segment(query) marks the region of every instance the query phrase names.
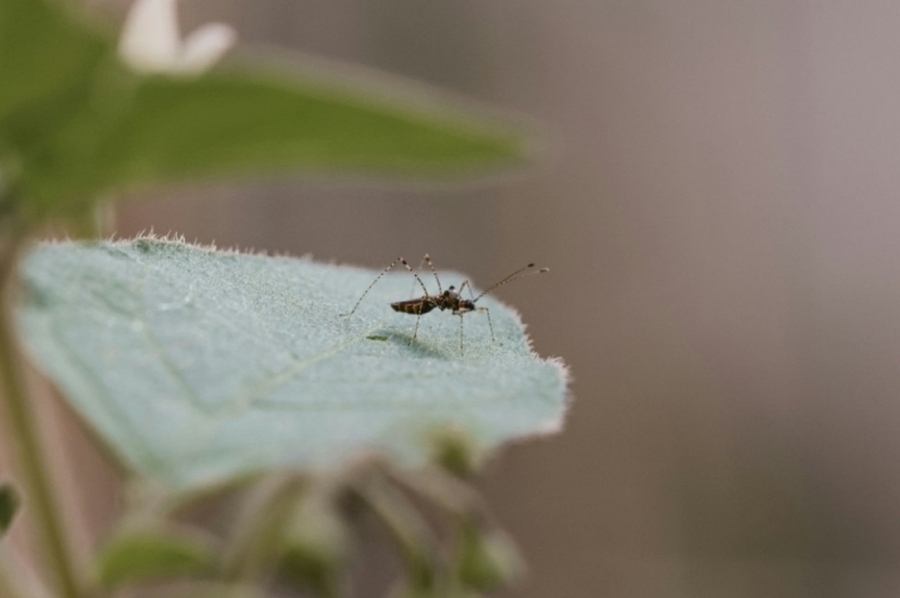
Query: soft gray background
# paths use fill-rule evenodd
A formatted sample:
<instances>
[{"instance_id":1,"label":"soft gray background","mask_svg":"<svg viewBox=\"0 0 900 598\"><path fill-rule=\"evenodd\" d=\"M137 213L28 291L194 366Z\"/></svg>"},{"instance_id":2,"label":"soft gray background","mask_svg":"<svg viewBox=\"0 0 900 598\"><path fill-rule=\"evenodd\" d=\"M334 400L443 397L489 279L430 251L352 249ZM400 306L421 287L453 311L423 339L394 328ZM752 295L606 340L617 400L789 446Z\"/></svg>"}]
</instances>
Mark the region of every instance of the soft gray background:
<instances>
[{"instance_id":1,"label":"soft gray background","mask_svg":"<svg viewBox=\"0 0 900 598\"><path fill-rule=\"evenodd\" d=\"M183 3L187 24L217 18L237 24L243 42L271 44L384 69L534 117L546 124L559 146L558 156L525 178L487 187L430 190L282 182L184 190L120 210L117 231L127 235L149 227L205 241L379 267L401 254L413 259L428 251L439 265L468 272L482 285L529 260L552 267L552 274L505 287L497 294L522 312L540 354L563 356L572 367L574 403L565 434L510 448L494 461L482 484L501 520L519 541L530 565L530 579L508 595L634 597L890 597L900 595L900 399L900 173L900 4L887 0L726 2L705 0L367 0L209 0Z\"/></svg>"}]
</instances>

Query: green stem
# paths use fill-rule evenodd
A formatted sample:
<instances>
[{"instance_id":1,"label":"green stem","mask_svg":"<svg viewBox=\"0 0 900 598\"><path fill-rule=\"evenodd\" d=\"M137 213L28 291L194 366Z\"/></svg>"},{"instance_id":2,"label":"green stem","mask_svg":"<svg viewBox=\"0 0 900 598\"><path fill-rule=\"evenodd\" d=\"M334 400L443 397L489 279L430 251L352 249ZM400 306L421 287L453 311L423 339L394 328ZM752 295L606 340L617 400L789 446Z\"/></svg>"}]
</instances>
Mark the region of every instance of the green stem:
<instances>
[{"instance_id":1,"label":"green stem","mask_svg":"<svg viewBox=\"0 0 900 598\"><path fill-rule=\"evenodd\" d=\"M265 558L270 555L274 537L279 533L279 526L283 524L290 507L295 501L304 484L303 480L292 474L274 474L257 483L249 492L240 508L228 547L223 555L220 573L223 580L230 582L253 580L260 576Z\"/></svg>"},{"instance_id":2,"label":"green stem","mask_svg":"<svg viewBox=\"0 0 900 598\"><path fill-rule=\"evenodd\" d=\"M393 539L406 565L409 586L418 591L433 589L439 572L439 565L435 547L435 539L427 523L414 506L399 491L377 476L373 476L368 480L362 482L355 490L375 515Z\"/></svg>"},{"instance_id":3,"label":"green stem","mask_svg":"<svg viewBox=\"0 0 900 598\"><path fill-rule=\"evenodd\" d=\"M464 481L437 467L428 467L412 472L394 466L389 463L383 463L380 470L396 484L413 492L426 501L442 509L453 516L470 518L480 521L486 521L489 517L487 506L474 488Z\"/></svg>"},{"instance_id":4,"label":"green stem","mask_svg":"<svg viewBox=\"0 0 900 598\"><path fill-rule=\"evenodd\" d=\"M55 503L46 461L39 440L35 419L24 381L24 370L15 335L12 328L11 289L21 242L13 238L0 257L0 298L2 305L0 312L0 392L8 419L7 427L12 438L21 467L20 475L24 484L26 498L46 554L46 562L53 572L59 593L64 598L80 598L81 594L59 511Z\"/></svg>"}]
</instances>

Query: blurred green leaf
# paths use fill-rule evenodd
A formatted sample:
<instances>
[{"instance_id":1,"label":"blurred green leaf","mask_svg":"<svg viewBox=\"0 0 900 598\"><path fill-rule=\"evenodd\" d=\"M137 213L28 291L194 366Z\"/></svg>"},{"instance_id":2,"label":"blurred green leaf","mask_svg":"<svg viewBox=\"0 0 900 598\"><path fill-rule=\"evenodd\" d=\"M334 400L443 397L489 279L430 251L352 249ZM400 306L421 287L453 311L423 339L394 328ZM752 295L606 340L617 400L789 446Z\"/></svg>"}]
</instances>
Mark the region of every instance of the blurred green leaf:
<instances>
[{"instance_id":1,"label":"blurred green leaf","mask_svg":"<svg viewBox=\"0 0 900 598\"><path fill-rule=\"evenodd\" d=\"M240 172L283 172L287 170L330 174L413 175L450 175L483 171L521 161L524 154L521 136L501 129L474 125L442 113L440 106L391 105L368 95L364 89L353 90L307 82L214 73L195 80L156 78L146 81L136 93L130 118L123 126L123 134L111 148L112 155L125 158L120 182L169 181L193 176Z\"/></svg>"},{"instance_id":2,"label":"blurred green leaf","mask_svg":"<svg viewBox=\"0 0 900 598\"><path fill-rule=\"evenodd\" d=\"M410 275L390 273L374 286L355 314L343 317L377 275L375 271L321 264L307 260L213 251L172 241L145 239L122 242L41 244L26 258L22 268L27 300L19 315L26 344L80 413L132 469L182 488L278 466L312 467L339 463L366 449L378 448L407 464L427 463L436 433L449 424L469 435L480 446L490 448L508 439L557 429L565 407L566 375L560 362L542 360L532 352L516 313L488 296L478 303L490 308L498 343L492 342L486 319L478 313L465 316L465 353L459 353L459 318L438 311L423 318L414 344L410 341L415 318L391 311L388 303L410 297ZM445 281L459 282L459 274L443 273ZM387 341L368 340L371 335L387 337Z\"/></svg>"},{"instance_id":3,"label":"blurred green leaf","mask_svg":"<svg viewBox=\"0 0 900 598\"><path fill-rule=\"evenodd\" d=\"M0 171L14 185L27 213L35 219L58 215L80 215L100 197L146 185L223 177L292 173L319 176L393 177L427 179L480 175L522 164L527 156L526 135L477 118L469 111L452 108L443 102L384 98L375 85L359 79L341 84L318 75L258 70L263 66L244 65L244 72L208 73L197 78L130 73L118 59L114 41L85 24L72 4L47 0L0 0Z\"/></svg>"},{"instance_id":4,"label":"blurred green leaf","mask_svg":"<svg viewBox=\"0 0 900 598\"><path fill-rule=\"evenodd\" d=\"M0 117L0 139L4 140L14 129L21 135L31 127L46 127L41 121L53 115L47 107L72 88L81 86L111 46L109 40L65 15L63 3L50 0L0 0Z\"/></svg>"},{"instance_id":5,"label":"blurred green leaf","mask_svg":"<svg viewBox=\"0 0 900 598\"><path fill-rule=\"evenodd\" d=\"M272 598L271 594L260 588L245 584L231 584L222 582L198 580L187 583L182 583L174 587L166 586L140 594L142 598Z\"/></svg>"},{"instance_id":6,"label":"blurred green leaf","mask_svg":"<svg viewBox=\"0 0 900 598\"><path fill-rule=\"evenodd\" d=\"M121 101L127 101L127 110L86 110L59 128L52 145L42 146L43 158L28 165L26 186L30 194L49 204L56 197L126 189L149 184L256 174L293 173L311 175L422 178L447 178L478 175L523 163L526 151L524 136L492 125L473 125L435 106L388 104L366 94L363 88L354 90L321 84L253 75L211 73L195 79L155 76L142 79ZM109 90L117 80L125 88L128 80L110 76Z\"/></svg>"},{"instance_id":7,"label":"blurred green leaf","mask_svg":"<svg viewBox=\"0 0 900 598\"><path fill-rule=\"evenodd\" d=\"M462 478L471 476L479 469L484 457L483 453L473 440L465 431L448 426L437 433L433 436L432 461L446 470L452 475Z\"/></svg>"},{"instance_id":8,"label":"blurred green leaf","mask_svg":"<svg viewBox=\"0 0 900 598\"><path fill-rule=\"evenodd\" d=\"M97 577L104 588L112 588L125 584L155 578L193 576L205 574L212 570L215 557L215 551L211 544L194 535L153 527L155 528L123 530L102 548L97 558Z\"/></svg>"},{"instance_id":9,"label":"blurred green leaf","mask_svg":"<svg viewBox=\"0 0 900 598\"><path fill-rule=\"evenodd\" d=\"M468 521L461 524L457 564L459 581L466 587L481 591L493 591L509 583L522 572L523 566L517 550L511 540L497 530L484 531L472 522Z\"/></svg>"},{"instance_id":10,"label":"blurred green leaf","mask_svg":"<svg viewBox=\"0 0 900 598\"><path fill-rule=\"evenodd\" d=\"M105 35L77 12L81 8L70 2L50 0L0 0L0 153L0 166L5 184L15 188L15 195L25 213L37 218L52 213L76 214L86 209L96 197L97 186L87 189L73 187L65 174L68 169L79 169L81 177L97 181L105 175L99 165L89 163L89 157L98 155L120 112L126 109L122 94L113 83L123 78L124 72L117 64L112 36Z\"/></svg>"},{"instance_id":11,"label":"blurred green leaf","mask_svg":"<svg viewBox=\"0 0 900 598\"><path fill-rule=\"evenodd\" d=\"M280 570L283 575L322 596L338 596L350 548L349 531L334 502L318 493L301 499L295 507L283 531L284 550Z\"/></svg>"},{"instance_id":12,"label":"blurred green leaf","mask_svg":"<svg viewBox=\"0 0 900 598\"><path fill-rule=\"evenodd\" d=\"M16 489L10 482L0 480L0 538L2 538L11 525L20 505L20 497Z\"/></svg>"}]
</instances>

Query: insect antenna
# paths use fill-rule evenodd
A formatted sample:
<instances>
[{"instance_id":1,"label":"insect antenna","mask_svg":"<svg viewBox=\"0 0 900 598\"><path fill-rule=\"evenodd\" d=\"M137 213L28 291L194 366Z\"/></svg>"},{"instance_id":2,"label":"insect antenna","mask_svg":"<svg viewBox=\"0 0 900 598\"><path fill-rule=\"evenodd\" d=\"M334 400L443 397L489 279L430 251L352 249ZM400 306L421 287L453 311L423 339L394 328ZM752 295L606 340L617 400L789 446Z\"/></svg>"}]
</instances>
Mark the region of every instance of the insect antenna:
<instances>
[{"instance_id":1,"label":"insect antenna","mask_svg":"<svg viewBox=\"0 0 900 598\"><path fill-rule=\"evenodd\" d=\"M472 300L473 303L478 301L482 297L493 290L514 280L522 277L537 274L548 272L550 268L542 268L538 270L528 271L536 266L534 263L530 263L497 282L481 292L479 295Z\"/></svg>"}]
</instances>

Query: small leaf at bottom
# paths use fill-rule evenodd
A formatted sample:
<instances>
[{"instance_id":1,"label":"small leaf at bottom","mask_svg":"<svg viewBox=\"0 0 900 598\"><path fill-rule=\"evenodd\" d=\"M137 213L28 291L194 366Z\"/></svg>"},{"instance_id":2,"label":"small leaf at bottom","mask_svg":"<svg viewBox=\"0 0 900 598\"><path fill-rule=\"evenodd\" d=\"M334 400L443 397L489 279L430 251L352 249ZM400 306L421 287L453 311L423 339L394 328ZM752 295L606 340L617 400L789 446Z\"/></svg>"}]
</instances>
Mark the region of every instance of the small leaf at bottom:
<instances>
[{"instance_id":1,"label":"small leaf at bottom","mask_svg":"<svg viewBox=\"0 0 900 598\"><path fill-rule=\"evenodd\" d=\"M126 583L155 578L194 576L208 572L212 567L214 556L213 548L206 542L194 536L161 529L140 529L121 532L104 547L98 556L98 579L105 588L113 588Z\"/></svg>"},{"instance_id":2,"label":"small leaf at bottom","mask_svg":"<svg viewBox=\"0 0 900 598\"><path fill-rule=\"evenodd\" d=\"M20 497L14 486L10 482L0 480L0 538L2 538L11 525L20 505Z\"/></svg>"}]
</instances>

